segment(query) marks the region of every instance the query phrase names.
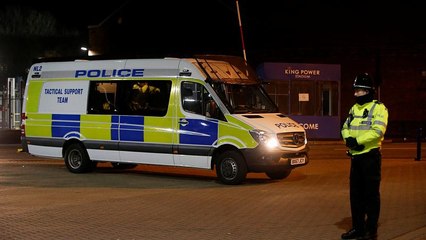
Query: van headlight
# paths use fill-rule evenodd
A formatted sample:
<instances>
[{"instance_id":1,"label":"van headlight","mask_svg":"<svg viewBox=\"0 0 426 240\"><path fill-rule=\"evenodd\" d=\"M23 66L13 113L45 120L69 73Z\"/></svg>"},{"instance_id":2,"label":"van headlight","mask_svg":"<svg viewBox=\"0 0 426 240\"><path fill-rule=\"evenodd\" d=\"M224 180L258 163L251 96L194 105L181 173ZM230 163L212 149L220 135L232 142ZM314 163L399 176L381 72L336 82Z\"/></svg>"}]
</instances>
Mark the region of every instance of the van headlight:
<instances>
[{"instance_id":1,"label":"van headlight","mask_svg":"<svg viewBox=\"0 0 426 240\"><path fill-rule=\"evenodd\" d=\"M254 129L249 131L254 140L258 143L264 145L268 148L275 148L279 146L279 143L276 137L272 134L268 134L264 131L258 129Z\"/></svg>"}]
</instances>

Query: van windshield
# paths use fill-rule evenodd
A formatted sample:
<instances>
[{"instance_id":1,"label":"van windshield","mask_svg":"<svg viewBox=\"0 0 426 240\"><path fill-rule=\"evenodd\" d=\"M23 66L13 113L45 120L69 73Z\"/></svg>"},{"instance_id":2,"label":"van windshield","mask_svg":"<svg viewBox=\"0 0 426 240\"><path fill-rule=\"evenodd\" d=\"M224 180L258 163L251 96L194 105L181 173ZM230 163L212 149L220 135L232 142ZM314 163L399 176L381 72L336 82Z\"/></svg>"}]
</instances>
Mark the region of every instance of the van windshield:
<instances>
[{"instance_id":1,"label":"van windshield","mask_svg":"<svg viewBox=\"0 0 426 240\"><path fill-rule=\"evenodd\" d=\"M278 112L278 108L269 97L258 79L256 74L245 61L243 58L232 56L210 55L205 55L201 56L197 56L196 60L200 69L208 76L209 83L226 106L229 112L238 114L249 113L269 113Z\"/></svg>"},{"instance_id":2,"label":"van windshield","mask_svg":"<svg viewBox=\"0 0 426 240\"><path fill-rule=\"evenodd\" d=\"M277 107L269 97L266 92L260 84L242 85L244 84L236 84L216 83L212 82L211 85L231 113L239 114L246 113L269 113L278 112Z\"/></svg>"}]
</instances>

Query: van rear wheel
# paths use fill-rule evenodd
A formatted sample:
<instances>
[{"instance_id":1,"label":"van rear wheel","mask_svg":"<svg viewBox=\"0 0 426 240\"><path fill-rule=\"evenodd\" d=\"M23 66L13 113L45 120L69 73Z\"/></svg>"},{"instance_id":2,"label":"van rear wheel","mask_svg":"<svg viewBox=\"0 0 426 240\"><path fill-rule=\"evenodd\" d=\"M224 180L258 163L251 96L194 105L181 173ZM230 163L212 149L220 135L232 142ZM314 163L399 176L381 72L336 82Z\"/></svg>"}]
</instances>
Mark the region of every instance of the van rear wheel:
<instances>
[{"instance_id":1,"label":"van rear wheel","mask_svg":"<svg viewBox=\"0 0 426 240\"><path fill-rule=\"evenodd\" d=\"M74 143L69 146L66 150L64 158L65 164L69 171L73 173L82 173L91 171L96 167L97 163L98 162L92 161L91 161L88 155L86 150L79 144Z\"/></svg>"},{"instance_id":2,"label":"van rear wheel","mask_svg":"<svg viewBox=\"0 0 426 240\"><path fill-rule=\"evenodd\" d=\"M228 151L220 154L217 159L216 172L219 179L222 183L232 185L236 185L242 183L246 179L247 171L247 167L244 159L241 154L235 151Z\"/></svg>"}]
</instances>

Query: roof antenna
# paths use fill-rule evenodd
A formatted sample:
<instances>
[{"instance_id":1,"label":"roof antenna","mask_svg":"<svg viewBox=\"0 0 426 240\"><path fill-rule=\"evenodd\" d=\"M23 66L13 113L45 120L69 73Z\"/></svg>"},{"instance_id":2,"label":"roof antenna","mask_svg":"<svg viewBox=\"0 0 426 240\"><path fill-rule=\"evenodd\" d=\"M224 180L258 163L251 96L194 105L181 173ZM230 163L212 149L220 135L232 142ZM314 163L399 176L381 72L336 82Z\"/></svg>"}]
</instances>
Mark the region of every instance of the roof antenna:
<instances>
[{"instance_id":1,"label":"roof antenna","mask_svg":"<svg viewBox=\"0 0 426 240\"><path fill-rule=\"evenodd\" d=\"M247 62L246 52L245 47L243 33L241 18L240 13L238 0L236 0L236 5L238 17L240 32L241 39L242 43L243 55L245 62Z\"/></svg>"}]
</instances>

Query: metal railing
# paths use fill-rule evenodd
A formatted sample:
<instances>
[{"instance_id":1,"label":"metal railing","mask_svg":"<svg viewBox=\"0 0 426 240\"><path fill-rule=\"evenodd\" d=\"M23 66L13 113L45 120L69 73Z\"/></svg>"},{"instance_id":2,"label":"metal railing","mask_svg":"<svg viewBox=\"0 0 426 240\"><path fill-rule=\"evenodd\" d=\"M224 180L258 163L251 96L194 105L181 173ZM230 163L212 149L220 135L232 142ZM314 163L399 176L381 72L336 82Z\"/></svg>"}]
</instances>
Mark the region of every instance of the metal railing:
<instances>
[{"instance_id":1,"label":"metal railing","mask_svg":"<svg viewBox=\"0 0 426 240\"><path fill-rule=\"evenodd\" d=\"M22 102L22 89L21 78L18 78L18 81L15 81L15 78L8 78L7 85L3 86L3 88L0 92L0 128L5 129L19 129L21 124Z\"/></svg>"}]
</instances>

